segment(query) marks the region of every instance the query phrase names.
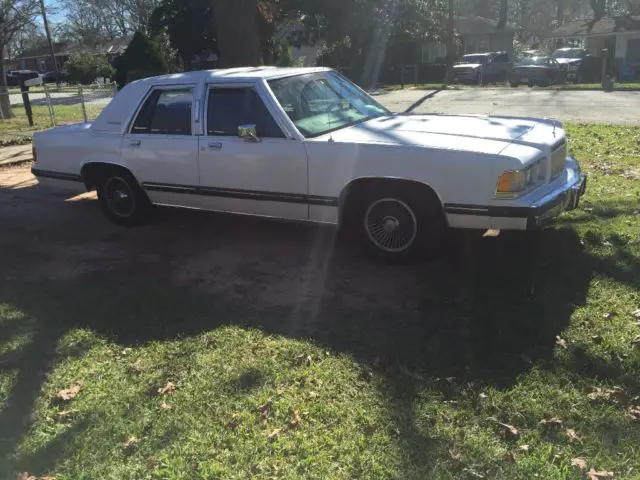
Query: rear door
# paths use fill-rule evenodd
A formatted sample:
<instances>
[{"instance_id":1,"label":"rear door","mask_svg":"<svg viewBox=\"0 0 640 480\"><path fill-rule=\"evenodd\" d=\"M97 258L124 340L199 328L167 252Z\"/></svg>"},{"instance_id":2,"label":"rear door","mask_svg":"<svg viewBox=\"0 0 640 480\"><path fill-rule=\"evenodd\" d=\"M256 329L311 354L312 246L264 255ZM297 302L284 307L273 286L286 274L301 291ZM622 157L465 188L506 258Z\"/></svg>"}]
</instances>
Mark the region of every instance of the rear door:
<instances>
[{"instance_id":1,"label":"rear door","mask_svg":"<svg viewBox=\"0 0 640 480\"><path fill-rule=\"evenodd\" d=\"M198 137L194 135L195 119L194 120L196 84L192 85L178 85L155 87L149 92L128 132L124 137L123 156L131 169L147 192L152 202L172 205L191 206L193 199L190 194L195 193L198 183Z\"/></svg>"}]
</instances>

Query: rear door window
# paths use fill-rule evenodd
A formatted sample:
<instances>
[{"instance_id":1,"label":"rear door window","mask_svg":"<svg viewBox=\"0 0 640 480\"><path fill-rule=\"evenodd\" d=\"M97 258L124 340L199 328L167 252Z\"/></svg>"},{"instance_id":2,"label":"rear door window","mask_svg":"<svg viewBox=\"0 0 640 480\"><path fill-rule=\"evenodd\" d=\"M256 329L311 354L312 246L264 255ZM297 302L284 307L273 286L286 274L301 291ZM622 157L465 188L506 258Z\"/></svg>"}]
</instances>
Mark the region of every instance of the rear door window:
<instances>
[{"instance_id":1,"label":"rear door window","mask_svg":"<svg viewBox=\"0 0 640 480\"><path fill-rule=\"evenodd\" d=\"M192 115L193 93L192 88L177 88L175 89L157 89L152 92L141 109L131 130L132 134L192 135Z\"/></svg>"}]
</instances>

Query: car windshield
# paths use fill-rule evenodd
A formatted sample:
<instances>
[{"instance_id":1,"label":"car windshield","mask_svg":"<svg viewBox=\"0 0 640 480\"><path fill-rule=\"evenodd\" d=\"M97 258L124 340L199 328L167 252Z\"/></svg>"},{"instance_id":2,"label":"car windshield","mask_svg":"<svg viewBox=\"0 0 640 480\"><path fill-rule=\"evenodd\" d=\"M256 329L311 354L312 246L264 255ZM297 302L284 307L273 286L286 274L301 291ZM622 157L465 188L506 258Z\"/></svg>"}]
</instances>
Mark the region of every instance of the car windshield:
<instances>
[{"instance_id":1,"label":"car windshield","mask_svg":"<svg viewBox=\"0 0 640 480\"><path fill-rule=\"evenodd\" d=\"M526 57L528 58L523 58L519 60L517 64L520 66L533 65L546 65L550 62L548 57Z\"/></svg>"},{"instance_id":2,"label":"car windshield","mask_svg":"<svg viewBox=\"0 0 640 480\"><path fill-rule=\"evenodd\" d=\"M484 64L487 62L488 56L486 55L464 55L461 60L460 63L465 64Z\"/></svg>"},{"instance_id":3,"label":"car windshield","mask_svg":"<svg viewBox=\"0 0 640 480\"><path fill-rule=\"evenodd\" d=\"M321 72L271 80L269 84L276 98L284 110L303 135L310 138L325 134L375 118L392 114L388 110L345 78L335 72Z\"/></svg>"},{"instance_id":4,"label":"car windshield","mask_svg":"<svg viewBox=\"0 0 640 480\"><path fill-rule=\"evenodd\" d=\"M572 49L568 50L557 50L557 51L553 53L552 58L556 59L561 58L581 58L582 56L582 52L584 52L580 49Z\"/></svg>"}]
</instances>

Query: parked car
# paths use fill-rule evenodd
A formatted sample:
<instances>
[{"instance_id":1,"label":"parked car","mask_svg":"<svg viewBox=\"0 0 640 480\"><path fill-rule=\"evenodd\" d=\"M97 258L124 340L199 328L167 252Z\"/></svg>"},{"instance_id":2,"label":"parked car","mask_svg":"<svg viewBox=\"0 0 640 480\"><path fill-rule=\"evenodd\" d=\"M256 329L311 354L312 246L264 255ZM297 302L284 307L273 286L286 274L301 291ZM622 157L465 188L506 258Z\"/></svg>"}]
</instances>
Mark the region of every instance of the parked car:
<instances>
[{"instance_id":1,"label":"parked car","mask_svg":"<svg viewBox=\"0 0 640 480\"><path fill-rule=\"evenodd\" d=\"M530 57L517 60L509 79L511 86L516 87L522 84L532 86L536 85L547 86L557 83L563 83L565 78L565 72L558 62L549 57Z\"/></svg>"},{"instance_id":2,"label":"parked car","mask_svg":"<svg viewBox=\"0 0 640 480\"><path fill-rule=\"evenodd\" d=\"M540 50L525 50L527 51L523 51L520 55L520 58L537 57L543 57L547 55L542 51Z\"/></svg>"},{"instance_id":3,"label":"parked car","mask_svg":"<svg viewBox=\"0 0 640 480\"><path fill-rule=\"evenodd\" d=\"M478 84L488 83L493 82L506 81L511 67L509 56L503 52L496 52L492 53L481 53L464 55L459 63L453 66L453 72L454 82L462 83L467 82Z\"/></svg>"},{"instance_id":4,"label":"parked car","mask_svg":"<svg viewBox=\"0 0 640 480\"><path fill-rule=\"evenodd\" d=\"M48 84L53 83L59 83L65 81L65 76L63 72L63 71L50 71L43 74L43 82Z\"/></svg>"},{"instance_id":5,"label":"parked car","mask_svg":"<svg viewBox=\"0 0 640 480\"><path fill-rule=\"evenodd\" d=\"M42 187L55 186L78 192L95 189L107 218L125 226L144 223L153 204L339 225L352 232L373 253L388 260L404 261L420 251L433 251L439 244L445 228L533 230L564 211L575 209L587 185L577 161L568 154L567 137L560 122L527 118L393 114L366 93L332 69L263 67L193 72L144 79L125 86L93 123L61 126L34 134L34 174Z\"/></svg>"},{"instance_id":6,"label":"parked car","mask_svg":"<svg viewBox=\"0 0 640 480\"><path fill-rule=\"evenodd\" d=\"M579 83L586 82L599 81L599 77L601 65L601 60L597 57L591 56L588 51L582 48L563 48L556 50L551 57L555 60L565 69L567 81Z\"/></svg>"},{"instance_id":7,"label":"parked car","mask_svg":"<svg viewBox=\"0 0 640 480\"><path fill-rule=\"evenodd\" d=\"M37 72L29 70L15 70L13 71L8 71L6 76L7 78L7 86L12 87L19 87L21 84L21 80L24 80L27 86L42 85L42 76Z\"/></svg>"}]
</instances>

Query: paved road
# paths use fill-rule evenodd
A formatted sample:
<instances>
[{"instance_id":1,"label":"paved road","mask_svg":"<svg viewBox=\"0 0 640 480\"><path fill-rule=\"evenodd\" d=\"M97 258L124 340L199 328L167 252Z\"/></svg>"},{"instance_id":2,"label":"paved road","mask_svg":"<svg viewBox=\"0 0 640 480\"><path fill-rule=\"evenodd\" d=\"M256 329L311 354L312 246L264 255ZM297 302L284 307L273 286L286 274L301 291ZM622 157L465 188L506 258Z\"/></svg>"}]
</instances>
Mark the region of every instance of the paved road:
<instances>
[{"instance_id":1,"label":"paved road","mask_svg":"<svg viewBox=\"0 0 640 480\"><path fill-rule=\"evenodd\" d=\"M524 116L554 118L564 121L578 121L640 125L640 92L618 92L541 90L523 87L515 89L474 89L441 91L435 94L415 109L414 113L490 114L497 115ZM404 90L375 97L394 112L404 111L413 104L433 92L421 90Z\"/></svg>"}]
</instances>

